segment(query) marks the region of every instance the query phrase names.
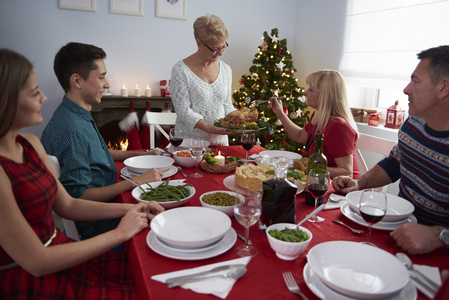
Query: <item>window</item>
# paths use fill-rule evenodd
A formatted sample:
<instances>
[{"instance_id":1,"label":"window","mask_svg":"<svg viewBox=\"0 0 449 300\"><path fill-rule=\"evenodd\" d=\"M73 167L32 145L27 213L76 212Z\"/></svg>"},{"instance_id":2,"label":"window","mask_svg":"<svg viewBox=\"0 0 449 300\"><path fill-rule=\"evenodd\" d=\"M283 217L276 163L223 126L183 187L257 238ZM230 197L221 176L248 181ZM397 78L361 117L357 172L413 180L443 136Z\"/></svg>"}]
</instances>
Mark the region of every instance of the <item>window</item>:
<instances>
[{"instance_id":1,"label":"window","mask_svg":"<svg viewBox=\"0 0 449 300\"><path fill-rule=\"evenodd\" d=\"M416 54L425 49L441 45L448 44L449 26L449 19L447 15L449 8L449 0L347 0L347 7L345 37L342 60L339 68L346 80L351 106L362 107L374 107L387 108L394 104L395 100L399 100L402 107L407 109L407 96L403 94L403 90L410 80L410 76L419 61ZM364 98L362 105L359 98L362 94ZM352 98L357 98L355 106Z\"/></svg>"}]
</instances>

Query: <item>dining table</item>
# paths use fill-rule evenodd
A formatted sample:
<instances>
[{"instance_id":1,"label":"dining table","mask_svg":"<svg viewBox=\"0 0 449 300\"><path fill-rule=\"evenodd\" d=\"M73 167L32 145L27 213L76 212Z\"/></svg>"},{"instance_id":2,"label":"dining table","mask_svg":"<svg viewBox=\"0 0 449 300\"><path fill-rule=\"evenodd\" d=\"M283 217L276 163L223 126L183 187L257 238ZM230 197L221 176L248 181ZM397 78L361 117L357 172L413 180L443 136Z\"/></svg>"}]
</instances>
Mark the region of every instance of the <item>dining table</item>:
<instances>
[{"instance_id":1,"label":"dining table","mask_svg":"<svg viewBox=\"0 0 449 300\"><path fill-rule=\"evenodd\" d=\"M226 299L298 299L298 295L292 293L287 289L282 273L290 271L301 290L309 299L319 299L309 288L304 279L303 271L306 265L308 251L316 245L331 241L341 241L364 242L367 238L367 227L356 223L347 218L339 209L322 210L319 215L325 219L322 223L305 222L302 226L306 228L312 232L313 237L307 249L297 259L288 261L278 258L270 246L265 232L256 225L249 228L249 238L258 251L257 255L251 259L247 266L247 272L237 280ZM150 278L155 275L213 264L239 258L233 251L235 247L245 242L238 238L234 245L227 251L219 255L205 259L193 260L183 260L166 257L153 251L147 244L147 236L151 229L149 228L141 231L125 244L125 250L128 256L134 275L139 299L217 299L217 297L209 294L200 294L181 287L170 288L165 284ZM185 183L195 186L196 192L190 200L183 206L201 206L200 197L203 193L220 190L229 190L224 184L224 180L235 173L210 173L200 169L204 176L200 178L193 178L188 175L195 172L195 168L182 168L188 177L183 177L179 171L169 179L185 179ZM414 264L436 267L440 270L449 270L449 249L442 248L427 254L419 255L408 255ZM394 255L399 252L404 252L389 235L391 231L372 229L371 240L378 248ZM314 207L305 203L305 191L296 195L296 221L298 222L313 211ZM245 157L246 151L240 146L214 146L214 151L224 156ZM118 201L125 203L137 203L129 190L119 196ZM238 234L245 235L245 228L232 216L232 227ZM356 229L364 230L363 234L355 234L345 227L332 221L339 220ZM123 161L116 161L117 180L123 180L120 176L120 170L125 167ZM249 155L257 154L268 149L256 145L250 150ZM330 194L335 192L331 187L323 200L327 202ZM418 291L417 299L428 299L425 295ZM376 256L369 259L375 260Z\"/></svg>"}]
</instances>

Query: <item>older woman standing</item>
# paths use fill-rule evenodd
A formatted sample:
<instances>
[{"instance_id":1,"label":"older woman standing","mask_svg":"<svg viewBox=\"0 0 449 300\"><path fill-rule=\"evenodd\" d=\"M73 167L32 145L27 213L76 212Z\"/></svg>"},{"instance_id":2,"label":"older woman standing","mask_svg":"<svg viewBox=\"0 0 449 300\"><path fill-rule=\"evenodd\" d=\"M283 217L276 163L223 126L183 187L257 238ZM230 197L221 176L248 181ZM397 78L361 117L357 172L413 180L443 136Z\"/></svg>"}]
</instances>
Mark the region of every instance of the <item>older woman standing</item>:
<instances>
[{"instance_id":1,"label":"older woman standing","mask_svg":"<svg viewBox=\"0 0 449 300\"><path fill-rule=\"evenodd\" d=\"M194 36L199 50L176 64L172 69L170 88L173 104L177 114L176 128L184 130L184 138L196 138L203 139L214 145L228 145L227 135L231 134L223 128L213 126L215 120L222 118L235 109L232 104L231 91L232 72L230 67L219 59L227 47L228 32L223 22L218 16L212 15L199 17L194 23Z\"/></svg>"},{"instance_id":2,"label":"older woman standing","mask_svg":"<svg viewBox=\"0 0 449 300\"><path fill-rule=\"evenodd\" d=\"M312 115L310 122L302 129L295 124L284 114L281 101L276 99L270 102L270 105L276 115L282 123L286 131L293 139L299 143L305 143L308 157L314 152L315 146L314 142L316 134L320 133L324 134L323 147L323 152L328 161L328 169L332 178L339 175L346 175L356 178L360 177L360 174L354 152L356 146L358 135L357 128L351 113L347 99L345 83L342 76L339 72L332 70L321 70L308 75L306 79L306 83L309 87L306 92L307 100L308 105L316 110Z\"/></svg>"}]
</instances>

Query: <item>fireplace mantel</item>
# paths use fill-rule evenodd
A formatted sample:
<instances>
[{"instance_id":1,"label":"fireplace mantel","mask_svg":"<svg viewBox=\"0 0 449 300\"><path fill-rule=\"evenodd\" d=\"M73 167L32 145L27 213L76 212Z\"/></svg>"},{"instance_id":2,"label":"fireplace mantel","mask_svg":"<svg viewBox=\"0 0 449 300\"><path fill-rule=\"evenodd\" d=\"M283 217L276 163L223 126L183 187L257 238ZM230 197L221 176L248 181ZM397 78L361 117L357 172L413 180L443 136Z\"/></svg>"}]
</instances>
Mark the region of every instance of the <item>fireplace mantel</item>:
<instances>
[{"instance_id":1,"label":"fireplace mantel","mask_svg":"<svg viewBox=\"0 0 449 300\"><path fill-rule=\"evenodd\" d=\"M167 101L172 112L173 110L172 102L170 97L135 97L131 96L127 97L113 95L111 96L103 96L101 103L92 106L91 114L98 127L100 127L114 120L122 120L131 110L131 102L134 101L134 109L140 120L146 110L147 101L149 102L151 111L161 111L165 110Z\"/></svg>"},{"instance_id":2,"label":"fireplace mantel","mask_svg":"<svg viewBox=\"0 0 449 300\"><path fill-rule=\"evenodd\" d=\"M132 96L126 97L111 95L113 96L103 96L101 103L92 106L91 113L92 117L96 124L100 132L107 144L111 142L112 147L116 147L126 137L126 133L122 132L118 124L122 120L131 112L131 102L134 102L134 110L137 114L140 123L144 114L147 109L147 102L149 102L151 111L156 112L161 112L165 110L168 102L170 111L174 111L170 97L136 97ZM162 139L156 136L156 146L162 146ZM140 126L140 131L142 127Z\"/></svg>"}]
</instances>

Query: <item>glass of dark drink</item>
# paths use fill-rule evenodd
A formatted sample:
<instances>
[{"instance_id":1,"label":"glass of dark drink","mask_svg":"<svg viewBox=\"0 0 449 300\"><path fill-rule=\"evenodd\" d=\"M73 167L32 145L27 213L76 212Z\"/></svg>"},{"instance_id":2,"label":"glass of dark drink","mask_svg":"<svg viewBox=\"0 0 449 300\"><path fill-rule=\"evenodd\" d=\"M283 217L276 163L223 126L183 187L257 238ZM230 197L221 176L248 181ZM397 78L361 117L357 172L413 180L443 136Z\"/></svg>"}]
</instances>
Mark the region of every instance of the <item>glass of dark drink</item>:
<instances>
[{"instance_id":1,"label":"glass of dark drink","mask_svg":"<svg viewBox=\"0 0 449 300\"><path fill-rule=\"evenodd\" d=\"M378 222L385 216L387 209L387 197L385 193L374 192L370 190L367 190L362 193L360 200L359 206L359 210L360 214L364 220L369 224L368 228L367 241L363 243L378 247L376 245L370 242L371 233L372 229L372 225Z\"/></svg>"},{"instance_id":2,"label":"glass of dark drink","mask_svg":"<svg viewBox=\"0 0 449 300\"><path fill-rule=\"evenodd\" d=\"M255 134L253 133L243 133L241 137L241 143L242 147L246 150L246 160L244 161L248 162L248 154L250 150L254 147L256 139L255 138Z\"/></svg>"},{"instance_id":3,"label":"glass of dark drink","mask_svg":"<svg viewBox=\"0 0 449 300\"><path fill-rule=\"evenodd\" d=\"M178 147L180 146L183 141L183 131L180 129L171 128L169 134L169 139L171 144L175 147L176 151L178 151Z\"/></svg>"},{"instance_id":4,"label":"glass of dark drink","mask_svg":"<svg viewBox=\"0 0 449 300\"><path fill-rule=\"evenodd\" d=\"M330 175L329 171L319 168L311 169L307 177L307 185L308 191L315 199L315 210L317 207L319 197L320 198L326 194L329 188L331 182ZM310 217L309 220L311 222L318 223L324 221L324 218L317 215Z\"/></svg>"}]
</instances>

